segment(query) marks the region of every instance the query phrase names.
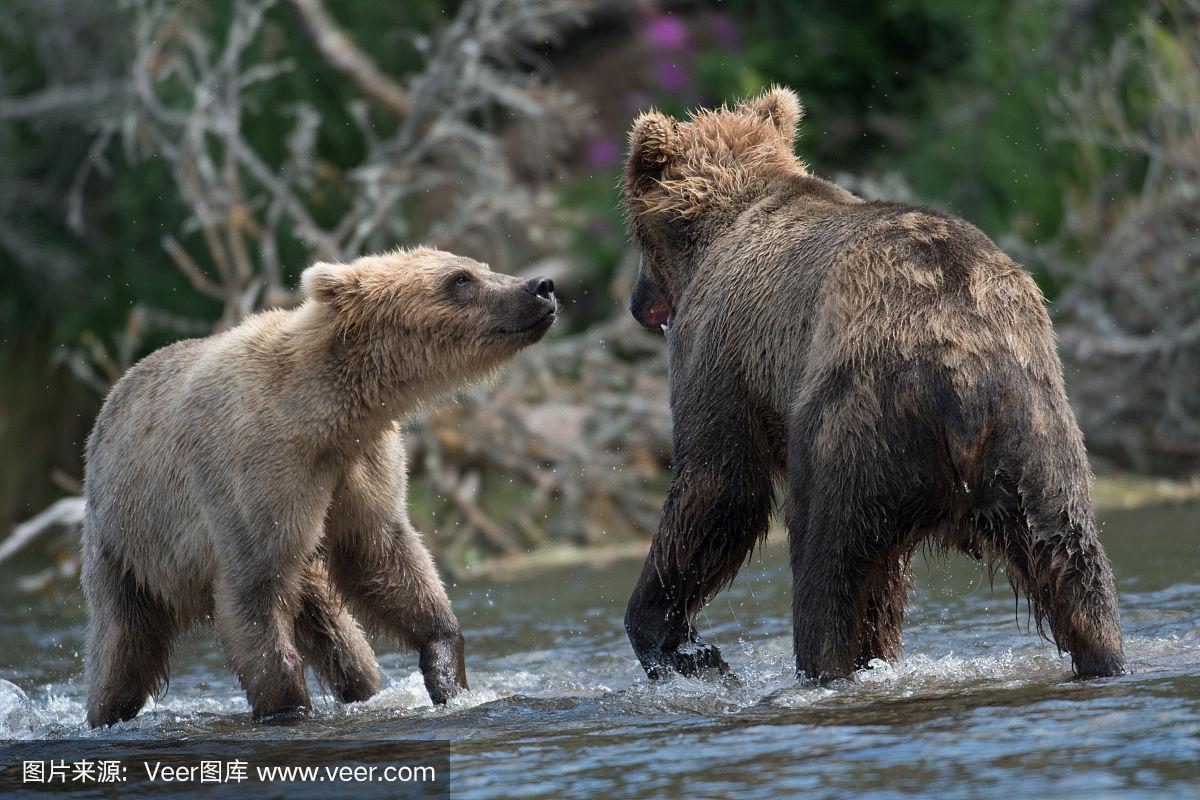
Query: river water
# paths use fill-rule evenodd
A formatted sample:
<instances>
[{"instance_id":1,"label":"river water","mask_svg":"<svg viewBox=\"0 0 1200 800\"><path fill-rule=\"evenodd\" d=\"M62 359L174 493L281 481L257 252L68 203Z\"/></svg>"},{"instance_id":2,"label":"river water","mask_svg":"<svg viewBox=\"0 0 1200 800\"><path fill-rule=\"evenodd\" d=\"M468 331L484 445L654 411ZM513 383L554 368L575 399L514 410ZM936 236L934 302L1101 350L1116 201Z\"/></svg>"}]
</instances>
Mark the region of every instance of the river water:
<instances>
[{"instance_id":1,"label":"river water","mask_svg":"<svg viewBox=\"0 0 1200 800\"><path fill-rule=\"evenodd\" d=\"M244 797L412 796L558 798L995 797L1200 798L1200 504L1104 515L1102 535L1118 576L1131 675L1088 682L1071 681L1068 660L1027 630L1028 618L1001 575L993 589L983 567L958 557L918 563L901 664L859 672L855 681L823 688L798 685L791 675L787 556L781 547L766 546L704 613L700 628L720 646L744 683L736 690L680 678L658 686L647 683L623 635L621 614L640 565L629 560L605 566L550 569L517 579L455 585L450 591L467 636L471 691L445 709L431 708L413 657L376 642L387 688L368 703L341 708L322 695L312 718L288 725L257 725L207 630L192 633L176 649L169 692L132 722L99 734L83 726L82 640L85 620L78 591L34 596L15 589L15 578L33 565L19 562L0 568L0 750L0 796L46 797L47 785L24 781L24 761L121 760L123 797L182 795ZM255 768L270 765L353 766L434 767L436 779L414 782L257 781ZM248 764L250 780L213 784L148 781L153 763L190 764L204 759ZM108 796L118 784L53 783L50 790L73 796Z\"/></svg>"}]
</instances>

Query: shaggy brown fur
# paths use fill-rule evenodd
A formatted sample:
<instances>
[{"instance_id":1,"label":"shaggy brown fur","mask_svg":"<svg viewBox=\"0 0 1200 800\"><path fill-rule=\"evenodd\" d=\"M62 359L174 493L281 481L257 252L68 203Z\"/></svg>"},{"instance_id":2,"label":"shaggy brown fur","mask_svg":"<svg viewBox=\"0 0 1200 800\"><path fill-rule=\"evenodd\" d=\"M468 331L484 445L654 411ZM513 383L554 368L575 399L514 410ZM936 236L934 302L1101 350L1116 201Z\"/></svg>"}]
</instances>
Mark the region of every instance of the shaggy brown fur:
<instances>
[{"instance_id":1,"label":"shaggy brown fur","mask_svg":"<svg viewBox=\"0 0 1200 800\"><path fill-rule=\"evenodd\" d=\"M307 301L296 310L262 312L226 333L174 344L148 356L127 373L108 396L87 445L83 581L91 611L88 639L88 721L93 727L131 718L167 680L169 651L175 634L210 616L257 717L311 707L303 669L309 664L340 701L366 700L381 686L377 664L351 609L370 627L418 650L429 696L440 704L466 686L462 637L431 557L407 517L404 448L398 425L420 404L464 382L483 378L546 333L554 320L555 302L549 280L520 281L448 253L424 249L361 259L349 265L316 264L302 275Z\"/></svg>"},{"instance_id":2,"label":"shaggy brown fur","mask_svg":"<svg viewBox=\"0 0 1200 800\"><path fill-rule=\"evenodd\" d=\"M791 91L776 89L734 108L698 112L684 122L651 111L634 121L624 178L629 225L643 258L630 309L646 325L668 324L675 474L649 558L629 605L625 623L636 651L650 675L728 670L718 651L698 637L693 617L734 575L766 528L776 481L786 475L788 522L794 582L794 646L798 672L817 679L848 675L874 658L896 659L912 553L924 542L1000 559L1014 585L1029 595L1040 627L1044 621L1081 676L1112 675L1125 669L1114 581L1096 531L1084 445L1066 400L1054 340L1042 296L1029 276L971 224L936 211L897 203L866 202L808 172L791 151L801 106Z\"/></svg>"}]
</instances>

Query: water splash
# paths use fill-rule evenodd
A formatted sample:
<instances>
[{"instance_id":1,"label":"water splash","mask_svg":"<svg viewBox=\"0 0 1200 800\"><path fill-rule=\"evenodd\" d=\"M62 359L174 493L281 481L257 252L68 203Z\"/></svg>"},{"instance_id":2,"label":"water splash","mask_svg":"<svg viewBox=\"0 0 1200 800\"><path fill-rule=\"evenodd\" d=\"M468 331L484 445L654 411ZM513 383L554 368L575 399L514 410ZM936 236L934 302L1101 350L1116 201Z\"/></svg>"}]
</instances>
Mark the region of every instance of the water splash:
<instances>
[{"instance_id":1,"label":"water splash","mask_svg":"<svg viewBox=\"0 0 1200 800\"><path fill-rule=\"evenodd\" d=\"M795 682L789 639L778 637L757 643L741 642L729 650L740 686L678 677L657 683L648 682L631 657L612 656L566 667L561 655L550 651L518 654L472 671L472 688L443 707L433 707L417 669L391 675L381 692L367 702L342 707L326 694L314 694L314 723L349 734L361 723L391 720L452 718L478 708L545 699L583 705L603 698L610 712L636 716L689 715L720 717L758 708L798 709L870 704L890 700L1036 685L1055 686L1070 681L1070 659L1041 643L970 655L951 652L934 656L914 651L894 665L879 660L854 675L854 679L820 686ZM183 737L207 734L236 736L255 729L244 695L231 686L224 695L177 685L162 701L151 701L137 718L104 732L90 731L84 723L84 687L77 684L41 687L32 694L11 681L0 680L0 739L18 740L104 737L126 739ZM1162 636L1128 636L1127 651L1136 675L1190 670L1200 655L1200 628ZM519 662L523 668L509 668L509 662Z\"/></svg>"}]
</instances>

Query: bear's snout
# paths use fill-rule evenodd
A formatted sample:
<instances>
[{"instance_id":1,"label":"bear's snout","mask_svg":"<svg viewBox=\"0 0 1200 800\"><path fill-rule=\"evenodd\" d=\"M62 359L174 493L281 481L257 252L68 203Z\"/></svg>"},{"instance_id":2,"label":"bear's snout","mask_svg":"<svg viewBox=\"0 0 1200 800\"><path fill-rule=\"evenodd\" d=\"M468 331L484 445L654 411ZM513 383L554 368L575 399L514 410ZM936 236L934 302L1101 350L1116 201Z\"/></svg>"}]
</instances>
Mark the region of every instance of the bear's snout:
<instances>
[{"instance_id":1,"label":"bear's snout","mask_svg":"<svg viewBox=\"0 0 1200 800\"><path fill-rule=\"evenodd\" d=\"M525 283L524 289L533 300L533 307L529 312L540 318L537 322L552 323L557 309L557 301L554 291L554 284L552 279L543 276L539 276L531 279Z\"/></svg>"},{"instance_id":2,"label":"bear's snout","mask_svg":"<svg viewBox=\"0 0 1200 800\"><path fill-rule=\"evenodd\" d=\"M543 276L539 276L531 279L526 283L525 287L526 291L535 296L553 303L555 302L554 293L554 284L551 279Z\"/></svg>"},{"instance_id":3,"label":"bear's snout","mask_svg":"<svg viewBox=\"0 0 1200 800\"><path fill-rule=\"evenodd\" d=\"M506 334L517 334L525 336L523 346L539 339L546 333L556 320L557 305L554 282L546 276L538 276L530 279L505 277L507 285L503 293L497 297L499 305L495 306L497 331Z\"/></svg>"}]
</instances>

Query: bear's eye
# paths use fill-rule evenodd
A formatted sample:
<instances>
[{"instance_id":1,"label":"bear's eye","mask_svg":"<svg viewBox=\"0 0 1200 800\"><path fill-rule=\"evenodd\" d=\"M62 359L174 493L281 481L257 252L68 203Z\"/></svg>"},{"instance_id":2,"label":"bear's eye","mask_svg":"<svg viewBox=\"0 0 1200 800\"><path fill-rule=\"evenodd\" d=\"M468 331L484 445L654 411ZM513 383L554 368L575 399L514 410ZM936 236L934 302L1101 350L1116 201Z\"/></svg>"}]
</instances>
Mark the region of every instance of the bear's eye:
<instances>
[{"instance_id":1,"label":"bear's eye","mask_svg":"<svg viewBox=\"0 0 1200 800\"><path fill-rule=\"evenodd\" d=\"M459 273L454 279L454 286L461 287L473 282L473 277L467 273Z\"/></svg>"}]
</instances>

